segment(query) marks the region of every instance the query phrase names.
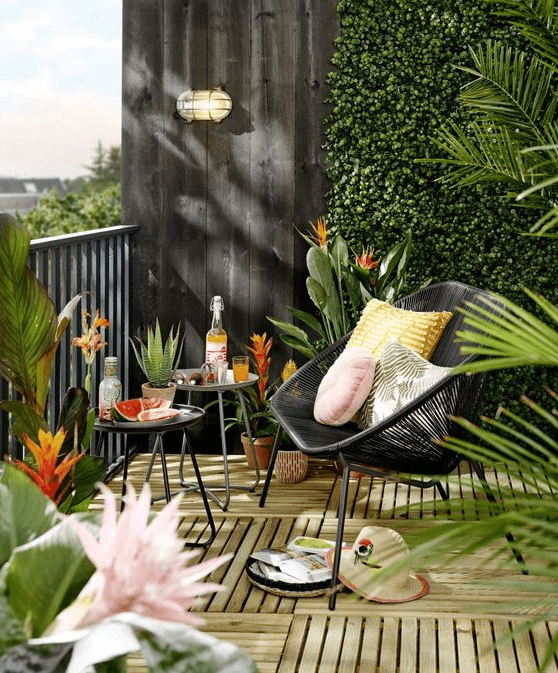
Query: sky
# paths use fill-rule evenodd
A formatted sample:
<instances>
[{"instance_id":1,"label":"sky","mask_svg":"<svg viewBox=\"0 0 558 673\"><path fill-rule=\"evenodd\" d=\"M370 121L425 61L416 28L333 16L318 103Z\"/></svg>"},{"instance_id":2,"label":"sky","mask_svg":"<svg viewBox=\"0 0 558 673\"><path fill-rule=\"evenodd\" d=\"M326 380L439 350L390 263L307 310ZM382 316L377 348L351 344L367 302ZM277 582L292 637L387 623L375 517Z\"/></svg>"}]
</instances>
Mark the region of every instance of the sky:
<instances>
[{"instance_id":1,"label":"sky","mask_svg":"<svg viewBox=\"0 0 558 673\"><path fill-rule=\"evenodd\" d=\"M106 149L121 142L121 30L122 0L0 0L0 177L69 179L88 174L86 166L90 165L99 141Z\"/></svg>"}]
</instances>

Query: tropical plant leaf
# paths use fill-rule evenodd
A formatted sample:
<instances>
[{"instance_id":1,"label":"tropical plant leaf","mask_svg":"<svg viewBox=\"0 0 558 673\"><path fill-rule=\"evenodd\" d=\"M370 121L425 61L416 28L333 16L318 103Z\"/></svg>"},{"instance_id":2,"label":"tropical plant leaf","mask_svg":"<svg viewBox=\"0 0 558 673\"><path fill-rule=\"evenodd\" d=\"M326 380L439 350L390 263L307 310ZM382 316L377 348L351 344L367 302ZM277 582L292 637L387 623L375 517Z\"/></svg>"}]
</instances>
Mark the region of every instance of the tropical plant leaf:
<instances>
[{"instance_id":1,"label":"tropical plant leaf","mask_svg":"<svg viewBox=\"0 0 558 673\"><path fill-rule=\"evenodd\" d=\"M60 411L56 430L63 428L66 433L65 440L58 455L63 456L75 449L79 451L87 426L87 418L90 402L88 392L83 388L77 387L73 387L68 389L63 399Z\"/></svg>"},{"instance_id":2,"label":"tropical plant leaf","mask_svg":"<svg viewBox=\"0 0 558 673\"><path fill-rule=\"evenodd\" d=\"M18 400L7 400L0 403L0 408L12 415L14 420L12 430L22 445L26 445L23 438L23 433L26 433L35 443L39 443L38 436L39 428L48 433L49 428L43 416L37 414L30 405Z\"/></svg>"},{"instance_id":3,"label":"tropical plant leaf","mask_svg":"<svg viewBox=\"0 0 558 673\"><path fill-rule=\"evenodd\" d=\"M59 509L65 513L69 513L82 510L81 504L90 499L97 489L99 483L103 482L106 473L105 462L103 456L93 456L86 453L75 465L73 479L75 486L75 490L62 504Z\"/></svg>"},{"instance_id":4,"label":"tropical plant leaf","mask_svg":"<svg viewBox=\"0 0 558 673\"><path fill-rule=\"evenodd\" d=\"M71 320L74 310L79 302L86 293L79 293L70 300L62 310L58 316L55 337L53 342L46 352L42 355L37 364L36 397L39 408L45 408L50 388L50 380L57 350L61 339Z\"/></svg>"},{"instance_id":5,"label":"tropical plant leaf","mask_svg":"<svg viewBox=\"0 0 558 673\"><path fill-rule=\"evenodd\" d=\"M24 544L41 535L55 525L61 518L52 501L22 472L8 464L0 471L0 567L8 560L14 548Z\"/></svg>"},{"instance_id":6,"label":"tropical plant leaf","mask_svg":"<svg viewBox=\"0 0 558 673\"><path fill-rule=\"evenodd\" d=\"M457 338L463 344L461 348L465 354L485 355L489 359L481 359L459 366L455 371L486 371L514 366L535 365L558 365L558 331L554 329L532 314L506 298L494 296L503 307L492 304L496 310L495 314L479 306L471 306L462 310L466 317L465 322L468 328L457 332ZM543 297L525 288L526 293L552 322L558 324L558 308ZM480 336L476 329L486 330L486 334Z\"/></svg>"},{"instance_id":7,"label":"tropical plant leaf","mask_svg":"<svg viewBox=\"0 0 558 673\"><path fill-rule=\"evenodd\" d=\"M94 571L94 567L86 556L80 541L69 525L67 519L26 544L15 548L5 570L5 585L10 604L15 614L27 623L33 638L41 635L57 614L71 603L75 599Z\"/></svg>"},{"instance_id":8,"label":"tropical plant leaf","mask_svg":"<svg viewBox=\"0 0 558 673\"><path fill-rule=\"evenodd\" d=\"M41 358L52 346L55 340L57 320L56 311L45 289L30 270L27 265L30 241L29 236L25 229L12 218L4 214L0 214L0 266L3 270L0 287L0 367L2 374L24 398L38 414L44 416L44 405L38 403L36 397L38 364Z\"/></svg>"}]
</instances>

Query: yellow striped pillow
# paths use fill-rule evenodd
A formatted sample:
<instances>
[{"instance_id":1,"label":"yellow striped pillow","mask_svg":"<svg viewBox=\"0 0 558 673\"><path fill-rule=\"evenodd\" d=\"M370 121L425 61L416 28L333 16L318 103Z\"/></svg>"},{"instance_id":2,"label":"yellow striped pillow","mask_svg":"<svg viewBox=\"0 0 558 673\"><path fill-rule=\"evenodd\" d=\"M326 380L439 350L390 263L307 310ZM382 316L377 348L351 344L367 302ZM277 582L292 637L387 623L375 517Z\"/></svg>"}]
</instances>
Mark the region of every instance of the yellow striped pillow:
<instances>
[{"instance_id":1,"label":"yellow striped pillow","mask_svg":"<svg viewBox=\"0 0 558 673\"><path fill-rule=\"evenodd\" d=\"M374 357L379 358L390 338L396 338L399 342L418 353L427 360L431 357L445 327L453 315L451 311L435 312L419 312L402 309L385 302L373 298L368 303L362 313L358 323L347 344L347 348L355 346L362 346L371 351Z\"/></svg>"}]
</instances>

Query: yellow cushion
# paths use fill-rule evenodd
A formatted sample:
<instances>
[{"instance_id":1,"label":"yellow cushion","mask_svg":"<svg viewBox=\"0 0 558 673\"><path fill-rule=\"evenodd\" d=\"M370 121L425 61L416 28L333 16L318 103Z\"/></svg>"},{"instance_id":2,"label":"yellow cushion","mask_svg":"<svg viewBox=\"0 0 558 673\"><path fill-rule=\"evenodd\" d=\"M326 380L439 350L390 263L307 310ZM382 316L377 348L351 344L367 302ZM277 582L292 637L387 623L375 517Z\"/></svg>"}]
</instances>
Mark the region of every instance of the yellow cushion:
<instances>
[{"instance_id":1,"label":"yellow cushion","mask_svg":"<svg viewBox=\"0 0 558 673\"><path fill-rule=\"evenodd\" d=\"M385 302L372 298L364 309L357 325L347 344L347 348L355 346L362 346L371 351L375 358L380 358L385 347L391 338L395 338L398 342L420 354L424 358L429 360L447 324L453 315L451 311L437 312L419 312L402 309Z\"/></svg>"}]
</instances>

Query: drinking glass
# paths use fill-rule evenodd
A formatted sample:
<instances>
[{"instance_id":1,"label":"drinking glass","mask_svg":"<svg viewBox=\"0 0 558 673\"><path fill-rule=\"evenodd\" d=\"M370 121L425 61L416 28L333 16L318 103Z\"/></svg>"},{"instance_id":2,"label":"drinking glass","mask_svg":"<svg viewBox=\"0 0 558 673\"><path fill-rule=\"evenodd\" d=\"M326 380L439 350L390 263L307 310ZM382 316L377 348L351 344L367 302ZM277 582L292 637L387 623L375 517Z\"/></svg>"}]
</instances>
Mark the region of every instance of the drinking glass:
<instances>
[{"instance_id":1,"label":"drinking glass","mask_svg":"<svg viewBox=\"0 0 558 673\"><path fill-rule=\"evenodd\" d=\"M233 363L233 378L236 383L243 382L248 380L249 366L249 356L234 356L232 361Z\"/></svg>"},{"instance_id":2,"label":"drinking glass","mask_svg":"<svg viewBox=\"0 0 558 673\"><path fill-rule=\"evenodd\" d=\"M228 361L217 361L214 366L215 368L215 377L216 383L221 384L225 384L226 382L228 367Z\"/></svg>"}]
</instances>

